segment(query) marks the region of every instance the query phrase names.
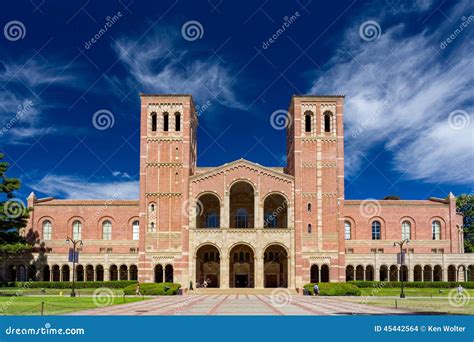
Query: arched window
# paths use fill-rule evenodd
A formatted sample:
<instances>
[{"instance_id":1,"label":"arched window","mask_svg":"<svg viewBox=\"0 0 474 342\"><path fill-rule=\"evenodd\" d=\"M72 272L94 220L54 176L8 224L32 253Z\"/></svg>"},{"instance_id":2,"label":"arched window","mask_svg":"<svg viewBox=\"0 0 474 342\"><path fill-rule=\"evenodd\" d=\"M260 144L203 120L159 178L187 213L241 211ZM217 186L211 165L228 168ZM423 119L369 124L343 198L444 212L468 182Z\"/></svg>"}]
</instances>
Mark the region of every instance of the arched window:
<instances>
[{"instance_id":1,"label":"arched window","mask_svg":"<svg viewBox=\"0 0 474 342\"><path fill-rule=\"evenodd\" d=\"M175 114L175 131L180 131L181 129L181 116L179 112L178 112L176 113Z\"/></svg>"},{"instance_id":2,"label":"arched window","mask_svg":"<svg viewBox=\"0 0 474 342\"><path fill-rule=\"evenodd\" d=\"M308 224L307 229L308 233L312 233L312 225L310 224Z\"/></svg>"},{"instance_id":3,"label":"arched window","mask_svg":"<svg viewBox=\"0 0 474 342\"><path fill-rule=\"evenodd\" d=\"M331 114L328 112L327 111L324 115L324 132L331 132Z\"/></svg>"},{"instance_id":4,"label":"arched window","mask_svg":"<svg viewBox=\"0 0 474 342\"><path fill-rule=\"evenodd\" d=\"M46 240L51 240L52 234L52 225L50 221L49 220L45 220L42 225L43 229L43 239Z\"/></svg>"},{"instance_id":5,"label":"arched window","mask_svg":"<svg viewBox=\"0 0 474 342\"><path fill-rule=\"evenodd\" d=\"M308 203L307 206L307 211L310 212L311 212L312 208L311 203Z\"/></svg>"},{"instance_id":6,"label":"arched window","mask_svg":"<svg viewBox=\"0 0 474 342\"><path fill-rule=\"evenodd\" d=\"M411 223L408 221L403 221L402 224L402 240L406 240L406 239L410 240L411 238Z\"/></svg>"},{"instance_id":7,"label":"arched window","mask_svg":"<svg viewBox=\"0 0 474 342\"><path fill-rule=\"evenodd\" d=\"M135 240L139 240L139 221L137 220L132 223L132 239Z\"/></svg>"},{"instance_id":8,"label":"arched window","mask_svg":"<svg viewBox=\"0 0 474 342\"><path fill-rule=\"evenodd\" d=\"M306 112L305 115L305 132L311 132L312 130L312 113L310 112Z\"/></svg>"},{"instance_id":9,"label":"arched window","mask_svg":"<svg viewBox=\"0 0 474 342\"><path fill-rule=\"evenodd\" d=\"M109 220L105 220L107 221L104 221L102 226L103 230L103 240L111 240L112 234L112 224Z\"/></svg>"},{"instance_id":10,"label":"arched window","mask_svg":"<svg viewBox=\"0 0 474 342\"><path fill-rule=\"evenodd\" d=\"M351 238L351 223L349 221L345 221L345 240L350 240Z\"/></svg>"},{"instance_id":11,"label":"arched window","mask_svg":"<svg viewBox=\"0 0 474 342\"><path fill-rule=\"evenodd\" d=\"M432 222L432 239L435 240L440 240L441 238L441 225L439 221L436 220Z\"/></svg>"},{"instance_id":12,"label":"arched window","mask_svg":"<svg viewBox=\"0 0 474 342\"><path fill-rule=\"evenodd\" d=\"M150 229L149 227L150 232L155 232L156 227L155 229L155 223L153 222L150 223Z\"/></svg>"},{"instance_id":13,"label":"arched window","mask_svg":"<svg viewBox=\"0 0 474 342\"><path fill-rule=\"evenodd\" d=\"M82 225L80 221L77 220L73 222L73 239L76 240L80 240L81 238L82 229Z\"/></svg>"},{"instance_id":14,"label":"arched window","mask_svg":"<svg viewBox=\"0 0 474 342\"><path fill-rule=\"evenodd\" d=\"M150 212L154 212L155 210L155 204L151 203L149 207L150 208Z\"/></svg>"},{"instance_id":15,"label":"arched window","mask_svg":"<svg viewBox=\"0 0 474 342\"><path fill-rule=\"evenodd\" d=\"M238 208L236 211L236 227L239 228L247 228L248 226L248 214L247 209L243 208Z\"/></svg>"},{"instance_id":16,"label":"arched window","mask_svg":"<svg viewBox=\"0 0 474 342\"><path fill-rule=\"evenodd\" d=\"M163 131L168 131L169 129L169 115L166 111L163 115Z\"/></svg>"},{"instance_id":17,"label":"arched window","mask_svg":"<svg viewBox=\"0 0 474 342\"><path fill-rule=\"evenodd\" d=\"M151 130L155 132L156 130L157 132L157 115L154 111L151 115Z\"/></svg>"},{"instance_id":18,"label":"arched window","mask_svg":"<svg viewBox=\"0 0 474 342\"><path fill-rule=\"evenodd\" d=\"M381 238L381 225L379 221L373 221L372 226L372 240L380 240Z\"/></svg>"}]
</instances>

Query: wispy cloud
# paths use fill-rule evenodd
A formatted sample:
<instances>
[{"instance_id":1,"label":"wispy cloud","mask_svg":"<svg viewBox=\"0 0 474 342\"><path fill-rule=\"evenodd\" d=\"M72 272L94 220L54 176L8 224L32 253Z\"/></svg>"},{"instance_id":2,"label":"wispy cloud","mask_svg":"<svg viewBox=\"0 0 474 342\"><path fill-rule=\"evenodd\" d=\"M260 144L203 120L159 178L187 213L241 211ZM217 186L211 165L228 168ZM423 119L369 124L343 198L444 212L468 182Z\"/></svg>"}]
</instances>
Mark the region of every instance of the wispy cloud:
<instances>
[{"instance_id":1,"label":"wispy cloud","mask_svg":"<svg viewBox=\"0 0 474 342\"><path fill-rule=\"evenodd\" d=\"M211 57L204 59L192 52L190 43L181 37L174 37L168 31L162 35L157 31L138 41L135 37L125 37L114 43L113 47L135 82L128 82L134 85L138 91L157 93L188 93L193 95L199 102L214 101L231 108L243 108L232 88L233 81L230 70L215 58ZM186 43L188 46L181 45Z\"/></svg>"},{"instance_id":2,"label":"wispy cloud","mask_svg":"<svg viewBox=\"0 0 474 342\"><path fill-rule=\"evenodd\" d=\"M319 76L311 88L311 93L343 93L347 95L345 107L346 163L346 173L349 178L357 174L365 160L363 156L376 146L382 145L393 153L393 167L409 179L421 179L430 182L447 182L463 184L471 184L474 180L472 169L474 164L473 101L474 69L470 34L474 28L474 23L446 50L440 49L440 43L458 27L462 16L469 17L473 12L473 5L464 0L449 12L449 19L434 29L411 34L403 22L385 28L386 17L381 9L379 19L369 18L378 22L382 29L382 36L372 41L363 41L359 35L359 25L367 19L361 19L348 30L337 54L330 62L324 74ZM465 119L471 122L463 127L453 127L448 115L455 110L464 110ZM429 8L428 4L419 11Z\"/></svg>"},{"instance_id":3,"label":"wispy cloud","mask_svg":"<svg viewBox=\"0 0 474 342\"><path fill-rule=\"evenodd\" d=\"M98 182L92 182L81 177L60 175L47 175L37 184L29 186L34 190L45 194L51 196L68 199L108 199L112 198L117 199L138 199L139 195L139 181L132 180L126 181Z\"/></svg>"}]
</instances>

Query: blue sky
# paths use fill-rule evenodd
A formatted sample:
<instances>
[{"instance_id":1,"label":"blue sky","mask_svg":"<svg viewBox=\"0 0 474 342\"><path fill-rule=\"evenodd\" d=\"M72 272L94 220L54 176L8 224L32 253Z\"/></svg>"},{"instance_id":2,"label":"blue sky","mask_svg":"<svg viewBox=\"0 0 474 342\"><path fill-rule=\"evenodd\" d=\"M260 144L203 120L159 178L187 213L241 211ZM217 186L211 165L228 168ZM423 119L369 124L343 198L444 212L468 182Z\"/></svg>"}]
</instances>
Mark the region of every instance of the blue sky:
<instances>
[{"instance_id":1,"label":"blue sky","mask_svg":"<svg viewBox=\"0 0 474 342\"><path fill-rule=\"evenodd\" d=\"M473 192L474 176L473 98L474 72L472 53L474 45L474 4L470 1L309 1L148 1L146 7L143 1L56 1L28 0L6 3L0 15L3 33L0 37L0 147L12 165L9 174L22 180L23 188L18 195L24 197L34 190L38 196L54 196L60 198L108 198L118 190L122 198L137 198L139 165L139 93L191 93L199 106L207 105L201 114L198 135L198 166L216 166L242 157L267 166L285 166L285 131L272 128L270 117L276 110L287 110L292 94L345 94L346 164L346 199L379 198L392 194L408 199L422 199L432 196L445 197L450 190L456 194ZM97 129L92 119L97 111L105 111L111 120L105 129Z\"/></svg>"}]
</instances>

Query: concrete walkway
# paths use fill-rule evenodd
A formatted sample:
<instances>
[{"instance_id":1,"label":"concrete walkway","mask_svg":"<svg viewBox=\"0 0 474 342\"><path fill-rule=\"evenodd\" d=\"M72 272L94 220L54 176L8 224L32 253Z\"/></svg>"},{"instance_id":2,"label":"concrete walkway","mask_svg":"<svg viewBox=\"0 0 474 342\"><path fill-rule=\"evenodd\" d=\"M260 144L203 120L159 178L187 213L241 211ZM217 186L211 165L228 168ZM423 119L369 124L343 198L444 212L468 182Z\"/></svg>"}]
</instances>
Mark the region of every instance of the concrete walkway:
<instances>
[{"instance_id":1,"label":"concrete walkway","mask_svg":"<svg viewBox=\"0 0 474 342\"><path fill-rule=\"evenodd\" d=\"M372 306L343 301L333 297L314 297L284 294L279 296L252 294L218 294L212 295L200 294L198 295L174 296L163 296L144 301L87 310L67 314L71 315L199 315L341 315L364 314L373 315L392 314L412 314L412 312Z\"/></svg>"}]
</instances>

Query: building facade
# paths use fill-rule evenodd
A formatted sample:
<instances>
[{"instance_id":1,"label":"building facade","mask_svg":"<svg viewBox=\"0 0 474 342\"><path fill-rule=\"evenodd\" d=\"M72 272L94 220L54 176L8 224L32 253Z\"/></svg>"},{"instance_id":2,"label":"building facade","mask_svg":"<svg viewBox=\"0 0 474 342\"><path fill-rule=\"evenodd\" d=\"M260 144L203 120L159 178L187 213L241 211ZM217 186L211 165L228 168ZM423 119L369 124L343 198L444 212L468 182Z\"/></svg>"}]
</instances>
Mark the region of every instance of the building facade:
<instances>
[{"instance_id":1,"label":"building facade","mask_svg":"<svg viewBox=\"0 0 474 342\"><path fill-rule=\"evenodd\" d=\"M242 159L216 167L197 167L197 135L198 117L191 95L141 95L140 174L140 195L138 200L119 200L120 193L104 200L63 200L51 198L37 198L32 192L27 201L32 210L30 220L23 233L36 239L36 249L30 257L18 256L3 262L4 279L60 281L72 280L73 271L68 259L69 246L65 243L66 237L83 240L75 276L78 281L137 279L142 282L179 282L186 288L192 282L220 288L248 287L253 288L277 287L300 288L308 282L342 282L348 280L397 280L401 278L410 281L459 281L472 280L474 256L463 252L462 216L456 213L455 198L451 193L446 199L410 200L344 200L344 163L343 96L293 96L288 110L287 141L287 168L267 167ZM401 249L393 243L407 239L411 242L404 246L404 265L400 266L397 254Z\"/></svg>"}]
</instances>

